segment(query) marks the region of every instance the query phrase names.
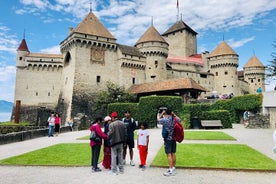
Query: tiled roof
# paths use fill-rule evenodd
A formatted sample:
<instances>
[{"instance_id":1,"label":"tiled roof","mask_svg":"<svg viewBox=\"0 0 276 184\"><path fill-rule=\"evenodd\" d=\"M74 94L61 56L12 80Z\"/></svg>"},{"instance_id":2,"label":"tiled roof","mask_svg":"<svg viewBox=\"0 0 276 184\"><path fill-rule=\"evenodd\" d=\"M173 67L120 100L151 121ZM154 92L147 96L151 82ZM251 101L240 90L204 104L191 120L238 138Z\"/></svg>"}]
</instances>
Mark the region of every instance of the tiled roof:
<instances>
[{"instance_id":1,"label":"tiled roof","mask_svg":"<svg viewBox=\"0 0 276 184\"><path fill-rule=\"evenodd\" d=\"M189 57L179 56L175 56L169 55L167 59L167 62L172 63L189 63L199 65L203 65L204 63L204 62L200 54L196 54L198 55L194 55Z\"/></svg>"},{"instance_id":2,"label":"tiled roof","mask_svg":"<svg viewBox=\"0 0 276 184\"><path fill-rule=\"evenodd\" d=\"M106 38L116 39L113 36L104 26L92 12L89 12L89 13L84 19L77 27L73 32L81 33L90 35L99 36Z\"/></svg>"},{"instance_id":3,"label":"tiled roof","mask_svg":"<svg viewBox=\"0 0 276 184\"><path fill-rule=\"evenodd\" d=\"M152 42L152 41L156 42L160 42L167 43L163 37L161 37L160 33L156 30L154 26L149 27L148 29L140 38L136 43L135 45L146 42Z\"/></svg>"},{"instance_id":4,"label":"tiled roof","mask_svg":"<svg viewBox=\"0 0 276 184\"><path fill-rule=\"evenodd\" d=\"M254 55L254 56L251 57L245 65L244 68L253 67L264 67L264 66L258 58Z\"/></svg>"},{"instance_id":5,"label":"tiled roof","mask_svg":"<svg viewBox=\"0 0 276 184\"><path fill-rule=\"evenodd\" d=\"M22 40L17 50L22 51L28 51L29 53L29 50L25 39L22 39Z\"/></svg>"},{"instance_id":6,"label":"tiled roof","mask_svg":"<svg viewBox=\"0 0 276 184\"><path fill-rule=\"evenodd\" d=\"M215 51L212 51L209 57L219 56L224 55L237 55L235 51L224 41L223 41L213 50Z\"/></svg>"},{"instance_id":7,"label":"tiled roof","mask_svg":"<svg viewBox=\"0 0 276 184\"><path fill-rule=\"evenodd\" d=\"M123 45L117 44L119 49L121 50L122 54L125 54L133 56L142 57L146 57L142 55L138 49L138 48L125 45Z\"/></svg>"},{"instance_id":8,"label":"tiled roof","mask_svg":"<svg viewBox=\"0 0 276 184\"><path fill-rule=\"evenodd\" d=\"M186 89L186 90L193 89L200 91L208 91L208 90L196 83L193 79L189 78L180 78L178 79L173 79L155 82L141 84L139 85L134 85L130 87L128 91L131 93L139 94L140 93L160 92L165 91L177 90L181 90Z\"/></svg>"},{"instance_id":9,"label":"tiled roof","mask_svg":"<svg viewBox=\"0 0 276 184\"><path fill-rule=\"evenodd\" d=\"M182 21L178 21L166 31L164 31L166 32L161 35L163 36L168 35L168 34L183 30L185 30L185 29L194 34L198 34L196 32L181 20Z\"/></svg>"}]
</instances>

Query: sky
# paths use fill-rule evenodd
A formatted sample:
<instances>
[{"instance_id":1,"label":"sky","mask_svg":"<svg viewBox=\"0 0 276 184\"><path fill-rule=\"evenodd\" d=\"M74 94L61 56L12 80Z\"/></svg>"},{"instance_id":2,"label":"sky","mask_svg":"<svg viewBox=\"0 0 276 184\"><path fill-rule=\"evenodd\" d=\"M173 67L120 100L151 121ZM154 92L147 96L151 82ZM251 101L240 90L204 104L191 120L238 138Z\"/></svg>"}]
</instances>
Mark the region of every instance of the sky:
<instances>
[{"instance_id":1,"label":"sky","mask_svg":"<svg viewBox=\"0 0 276 184\"><path fill-rule=\"evenodd\" d=\"M68 35L68 28L71 27L75 28L91 10L111 33L117 39L117 43L133 46L148 28L153 24L160 34L164 32L178 20L181 19L195 31L198 33L197 38L198 53L206 51L212 52L218 45L223 40L227 42L235 51L239 56L239 65L238 70L241 70L248 60L254 55L266 66L272 59L271 53L276 53L276 48L272 45L276 44L276 0L168 0L0 0L0 100L14 102L14 91L16 71L16 51L22 39L25 38L30 52L35 53L45 53L60 54L59 45ZM266 87L266 91L272 91L276 85L276 80L268 80Z\"/></svg>"}]
</instances>

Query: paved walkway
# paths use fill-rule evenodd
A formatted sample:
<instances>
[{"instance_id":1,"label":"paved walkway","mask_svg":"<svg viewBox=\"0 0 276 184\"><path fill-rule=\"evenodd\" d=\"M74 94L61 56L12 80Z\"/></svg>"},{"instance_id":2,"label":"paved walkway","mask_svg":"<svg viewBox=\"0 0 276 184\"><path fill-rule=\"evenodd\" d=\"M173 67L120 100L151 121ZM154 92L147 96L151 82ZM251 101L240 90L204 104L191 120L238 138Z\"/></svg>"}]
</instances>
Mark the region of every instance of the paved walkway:
<instances>
[{"instance_id":1,"label":"paved walkway","mask_svg":"<svg viewBox=\"0 0 276 184\"><path fill-rule=\"evenodd\" d=\"M237 183L250 184L271 184L276 182L276 174L268 172L252 172L230 171L208 170L178 169L176 176L166 177L161 174L166 170L163 168L152 168L148 167L145 171L141 171L138 167L139 159L137 149L135 149L134 158L136 165L134 167L129 165L128 154L127 157L127 164L125 167L125 173L115 176L109 175L109 173L106 169L99 173L91 173L90 167L62 167L28 166L0 166L1 179L1 183L8 184L20 183L21 184L45 184L67 183L71 184L111 183L141 183L173 183L218 184L233 184ZM89 130L82 131L65 133L61 134L57 137L47 138L49 137L43 137L21 142L4 145L0 145L0 159L2 159L25 153L59 143L74 142L89 142L77 140L75 139L89 134ZM229 143L233 143L246 144L273 159L276 160L276 156L272 151L273 144L272 137L273 129L246 129L239 125L235 125L233 129L225 129L221 130L236 138L238 141L226 141ZM150 140L149 153L147 161L149 165L162 145L161 132L160 128L150 129ZM222 141L186 141L185 139L184 144L196 142L209 143L222 143ZM194 131L198 130L190 130Z\"/></svg>"}]
</instances>

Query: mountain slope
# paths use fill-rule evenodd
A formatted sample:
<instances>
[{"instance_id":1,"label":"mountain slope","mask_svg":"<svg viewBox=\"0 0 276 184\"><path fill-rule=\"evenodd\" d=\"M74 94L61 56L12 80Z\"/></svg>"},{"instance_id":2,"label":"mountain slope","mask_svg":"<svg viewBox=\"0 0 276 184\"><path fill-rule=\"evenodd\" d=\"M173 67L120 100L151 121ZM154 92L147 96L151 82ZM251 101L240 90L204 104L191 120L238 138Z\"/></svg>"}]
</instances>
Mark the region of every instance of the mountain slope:
<instances>
[{"instance_id":1,"label":"mountain slope","mask_svg":"<svg viewBox=\"0 0 276 184\"><path fill-rule=\"evenodd\" d=\"M0 112L11 112L13 107L13 103L11 102L6 101L4 100L0 100Z\"/></svg>"}]
</instances>

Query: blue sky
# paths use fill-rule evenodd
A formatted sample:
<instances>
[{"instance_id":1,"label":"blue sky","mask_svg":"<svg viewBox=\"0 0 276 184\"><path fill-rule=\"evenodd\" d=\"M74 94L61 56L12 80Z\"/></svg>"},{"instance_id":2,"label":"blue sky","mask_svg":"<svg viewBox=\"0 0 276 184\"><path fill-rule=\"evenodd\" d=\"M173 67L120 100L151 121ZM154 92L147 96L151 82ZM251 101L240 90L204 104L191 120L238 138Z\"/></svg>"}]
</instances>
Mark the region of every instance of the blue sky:
<instances>
[{"instance_id":1,"label":"blue sky","mask_svg":"<svg viewBox=\"0 0 276 184\"><path fill-rule=\"evenodd\" d=\"M239 69L241 69L254 53L265 66L272 60L271 54L276 51L272 44L276 42L276 0L270 0L179 0L179 17L187 24L198 33L198 54L205 50L210 52L224 39L239 55ZM75 28L85 16L89 13L90 7L90 0L0 0L0 7L0 100L14 101L14 90L16 69L15 67L16 51L23 37L25 29L25 36L30 52L39 53L59 53L59 43L67 37L69 27ZM152 16L154 25L161 35L177 20L177 0L92 0L92 11L117 39L117 43L129 45L133 45L152 23ZM267 81L267 91L272 90L276 84L276 80Z\"/></svg>"}]
</instances>

